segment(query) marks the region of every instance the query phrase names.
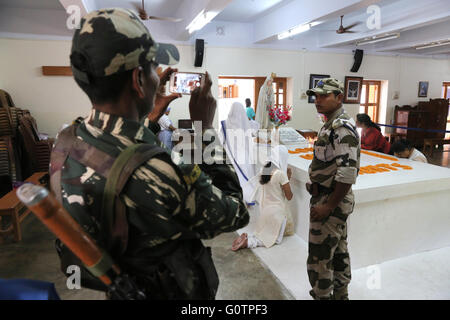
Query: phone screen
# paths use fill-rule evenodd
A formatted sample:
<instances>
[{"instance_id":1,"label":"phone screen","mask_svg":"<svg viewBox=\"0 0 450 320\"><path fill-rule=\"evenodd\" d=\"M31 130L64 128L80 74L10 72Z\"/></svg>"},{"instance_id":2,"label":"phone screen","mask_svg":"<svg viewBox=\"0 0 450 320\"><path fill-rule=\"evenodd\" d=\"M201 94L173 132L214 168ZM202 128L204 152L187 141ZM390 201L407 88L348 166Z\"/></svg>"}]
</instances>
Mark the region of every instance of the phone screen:
<instances>
[{"instance_id":1,"label":"phone screen","mask_svg":"<svg viewBox=\"0 0 450 320\"><path fill-rule=\"evenodd\" d=\"M173 76L173 81L171 81L171 85L170 90L172 92L184 94L190 94L195 88L200 87L203 74L197 73L175 73L171 76Z\"/></svg>"}]
</instances>

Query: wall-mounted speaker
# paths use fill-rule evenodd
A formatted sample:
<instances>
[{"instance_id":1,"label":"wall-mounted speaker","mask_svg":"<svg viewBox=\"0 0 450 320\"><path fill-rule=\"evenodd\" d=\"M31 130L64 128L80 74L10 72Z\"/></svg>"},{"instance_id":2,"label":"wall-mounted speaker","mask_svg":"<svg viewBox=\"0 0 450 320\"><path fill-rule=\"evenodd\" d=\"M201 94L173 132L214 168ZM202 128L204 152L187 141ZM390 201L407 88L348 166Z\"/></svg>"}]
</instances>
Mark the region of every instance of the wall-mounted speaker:
<instances>
[{"instance_id":1,"label":"wall-mounted speaker","mask_svg":"<svg viewBox=\"0 0 450 320\"><path fill-rule=\"evenodd\" d=\"M194 66L197 67L201 67L203 62L204 52L204 40L202 39L196 39L195 48L195 57Z\"/></svg>"},{"instance_id":2,"label":"wall-mounted speaker","mask_svg":"<svg viewBox=\"0 0 450 320\"><path fill-rule=\"evenodd\" d=\"M354 56L354 63L350 71L353 72L358 72L359 69L362 62L363 56L363 52L365 51L358 49L356 49Z\"/></svg>"}]
</instances>

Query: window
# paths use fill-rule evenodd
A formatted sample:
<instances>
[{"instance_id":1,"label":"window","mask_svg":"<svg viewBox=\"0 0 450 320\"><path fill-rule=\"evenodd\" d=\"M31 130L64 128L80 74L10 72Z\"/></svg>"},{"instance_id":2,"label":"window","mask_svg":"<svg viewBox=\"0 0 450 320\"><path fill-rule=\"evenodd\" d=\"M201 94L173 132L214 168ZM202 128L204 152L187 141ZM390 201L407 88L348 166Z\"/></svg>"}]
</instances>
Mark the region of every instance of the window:
<instances>
[{"instance_id":1,"label":"window","mask_svg":"<svg viewBox=\"0 0 450 320\"><path fill-rule=\"evenodd\" d=\"M363 84L361 92L361 96L359 113L363 113L368 114L373 122L377 123L379 114L380 101L381 81L363 80Z\"/></svg>"},{"instance_id":2,"label":"window","mask_svg":"<svg viewBox=\"0 0 450 320\"><path fill-rule=\"evenodd\" d=\"M275 105L277 106L281 106L286 105L286 85L287 81L286 78L275 78L272 84L275 98Z\"/></svg>"}]
</instances>

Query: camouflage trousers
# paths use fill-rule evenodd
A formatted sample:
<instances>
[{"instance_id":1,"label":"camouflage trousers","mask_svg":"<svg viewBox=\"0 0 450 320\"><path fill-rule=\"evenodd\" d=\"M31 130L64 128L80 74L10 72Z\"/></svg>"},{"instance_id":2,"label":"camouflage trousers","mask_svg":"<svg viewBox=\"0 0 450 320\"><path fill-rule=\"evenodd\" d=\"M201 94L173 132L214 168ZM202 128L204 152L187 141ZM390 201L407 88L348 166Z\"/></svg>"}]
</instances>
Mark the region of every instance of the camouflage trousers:
<instances>
[{"instance_id":1,"label":"camouflage trousers","mask_svg":"<svg viewBox=\"0 0 450 320\"><path fill-rule=\"evenodd\" d=\"M347 226L346 219L353 210L354 205L353 194L351 191L338 206L329 217L321 221L310 221L308 258L307 263L307 270L309 279L312 289L310 293L313 298L318 300L323 299L331 299L344 300L348 299L348 285L351 279L350 259L347 247ZM321 195L311 198L310 207L325 203L329 195Z\"/></svg>"}]
</instances>

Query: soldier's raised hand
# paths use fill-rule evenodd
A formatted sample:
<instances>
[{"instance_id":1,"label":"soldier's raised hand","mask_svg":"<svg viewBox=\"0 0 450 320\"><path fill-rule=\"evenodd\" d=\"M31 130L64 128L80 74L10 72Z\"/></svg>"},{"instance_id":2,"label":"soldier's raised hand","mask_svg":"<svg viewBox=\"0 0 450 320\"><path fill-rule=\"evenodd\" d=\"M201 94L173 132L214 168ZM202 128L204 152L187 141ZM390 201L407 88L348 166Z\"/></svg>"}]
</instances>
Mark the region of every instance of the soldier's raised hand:
<instances>
[{"instance_id":1,"label":"soldier's raised hand","mask_svg":"<svg viewBox=\"0 0 450 320\"><path fill-rule=\"evenodd\" d=\"M212 124L214 117L216 109L216 100L212 95L211 90L212 82L207 71L205 75L205 80L202 86L197 88L192 91L190 100L189 105L190 116L192 121L202 121L202 128L205 129L212 128Z\"/></svg>"},{"instance_id":2,"label":"soldier's raised hand","mask_svg":"<svg viewBox=\"0 0 450 320\"><path fill-rule=\"evenodd\" d=\"M165 85L170 79L171 74L178 71L178 69L173 69L169 67L164 70L164 72L160 66L156 71L160 79L160 84L156 94L155 100L155 104L153 109L148 116L151 122L157 122L165 112L170 103L174 100L181 97L182 95L178 93L173 93L169 95L166 95L166 89Z\"/></svg>"}]
</instances>

